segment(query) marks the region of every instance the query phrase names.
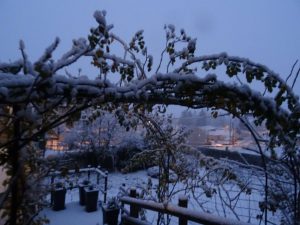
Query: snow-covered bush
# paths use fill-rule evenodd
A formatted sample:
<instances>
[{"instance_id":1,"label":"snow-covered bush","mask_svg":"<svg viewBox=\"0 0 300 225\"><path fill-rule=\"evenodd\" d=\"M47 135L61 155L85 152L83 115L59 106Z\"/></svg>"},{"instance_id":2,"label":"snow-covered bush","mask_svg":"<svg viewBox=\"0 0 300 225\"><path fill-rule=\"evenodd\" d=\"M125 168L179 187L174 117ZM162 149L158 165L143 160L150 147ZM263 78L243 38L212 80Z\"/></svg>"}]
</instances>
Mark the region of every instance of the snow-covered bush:
<instances>
[{"instance_id":1,"label":"snow-covered bush","mask_svg":"<svg viewBox=\"0 0 300 225\"><path fill-rule=\"evenodd\" d=\"M159 179L160 172L159 171L159 167L157 166L153 166L155 167L151 167L147 169L147 175L153 178ZM170 169L169 172L169 182L174 182L178 180L178 176L177 175L174 171Z\"/></svg>"},{"instance_id":2,"label":"snow-covered bush","mask_svg":"<svg viewBox=\"0 0 300 225\"><path fill-rule=\"evenodd\" d=\"M143 169L143 166L148 166L146 165L142 165L142 164L134 166L135 167L130 167L130 163L131 160L134 155L139 153L143 151L144 150L135 145L131 145L125 146L127 145L122 145L117 148L115 153L116 159L116 166L118 170L125 172L134 171L139 169ZM124 169L129 167L131 168L127 170L128 169Z\"/></svg>"}]
</instances>

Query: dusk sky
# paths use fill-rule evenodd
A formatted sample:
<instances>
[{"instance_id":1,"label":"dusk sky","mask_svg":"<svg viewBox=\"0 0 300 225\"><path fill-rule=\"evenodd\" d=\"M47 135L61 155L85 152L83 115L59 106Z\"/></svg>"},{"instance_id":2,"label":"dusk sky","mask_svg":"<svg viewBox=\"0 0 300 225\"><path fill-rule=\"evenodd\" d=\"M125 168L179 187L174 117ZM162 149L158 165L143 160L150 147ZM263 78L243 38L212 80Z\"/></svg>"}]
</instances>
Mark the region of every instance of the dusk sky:
<instances>
[{"instance_id":1,"label":"dusk sky","mask_svg":"<svg viewBox=\"0 0 300 225\"><path fill-rule=\"evenodd\" d=\"M107 22L114 24L114 32L129 42L133 34L138 30L143 29L148 49L153 55L156 61L164 44L165 37L163 28L164 24L174 24L177 29L184 28L188 34L197 39L197 55L203 55L224 52L233 55L249 58L254 61L264 64L285 78L289 74L291 67L295 60L300 59L300 0L189 0L185 1L173 0L154 0L150 1L132 0L125 1L109 0L53 0L49 1L33 0L0 0L0 62L13 61L21 57L18 47L20 39L24 40L29 58L34 61L41 55L46 47L58 36L61 40L60 47L54 56L58 57L70 48L72 39L87 36L91 27L96 26L93 16L95 10L107 10ZM82 68L83 73L95 78L94 71L87 62L79 62L71 72L75 72L78 68ZM300 94L299 81L295 87L297 94Z\"/></svg>"}]
</instances>

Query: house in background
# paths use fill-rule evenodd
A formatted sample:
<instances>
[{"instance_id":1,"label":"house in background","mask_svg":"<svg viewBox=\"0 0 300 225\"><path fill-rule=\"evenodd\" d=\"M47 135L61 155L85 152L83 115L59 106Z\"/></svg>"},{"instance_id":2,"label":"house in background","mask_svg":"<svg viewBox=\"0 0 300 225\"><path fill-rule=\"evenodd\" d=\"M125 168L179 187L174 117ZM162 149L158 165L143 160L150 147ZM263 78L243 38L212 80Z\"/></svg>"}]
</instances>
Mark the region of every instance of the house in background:
<instances>
[{"instance_id":1,"label":"house in background","mask_svg":"<svg viewBox=\"0 0 300 225\"><path fill-rule=\"evenodd\" d=\"M58 151L63 151L68 149L68 146L63 142L64 138L60 129L50 130L46 135L46 149L48 149Z\"/></svg>"}]
</instances>

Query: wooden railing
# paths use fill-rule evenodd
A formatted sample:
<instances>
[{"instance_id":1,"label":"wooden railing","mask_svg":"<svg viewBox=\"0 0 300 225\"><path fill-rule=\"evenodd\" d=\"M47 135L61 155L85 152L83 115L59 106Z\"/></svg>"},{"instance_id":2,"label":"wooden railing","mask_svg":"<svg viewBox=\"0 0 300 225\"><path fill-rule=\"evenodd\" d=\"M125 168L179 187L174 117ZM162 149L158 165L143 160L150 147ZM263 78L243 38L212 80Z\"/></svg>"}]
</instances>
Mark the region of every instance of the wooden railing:
<instances>
[{"instance_id":1,"label":"wooden railing","mask_svg":"<svg viewBox=\"0 0 300 225\"><path fill-rule=\"evenodd\" d=\"M178 217L178 225L187 225L187 221L192 221L200 224L209 225L251 225L248 223L229 219L203 212L200 212L193 210L187 208L188 202L187 198L183 197L179 198L178 205L168 203L166 204L153 202L135 198L135 191L131 190L130 197L121 197L120 200L122 204L126 204L130 205L130 210L129 215L123 215L122 218L123 222L126 224L145 225L150 223L138 219L138 212L140 208L147 209L153 211Z\"/></svg>"}]
</instances>

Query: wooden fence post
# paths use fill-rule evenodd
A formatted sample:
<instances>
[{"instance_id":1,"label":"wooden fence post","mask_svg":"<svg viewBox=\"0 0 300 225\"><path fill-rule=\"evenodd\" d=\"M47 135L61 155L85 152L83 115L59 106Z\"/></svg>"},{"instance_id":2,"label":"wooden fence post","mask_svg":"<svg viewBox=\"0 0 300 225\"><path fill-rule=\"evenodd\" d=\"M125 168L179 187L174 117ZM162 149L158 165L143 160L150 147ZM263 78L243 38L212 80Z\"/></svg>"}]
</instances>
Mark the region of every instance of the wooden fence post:
<instances>
[{"instance_id":1,"label":"wooden fence post","mask_svg":"<svg viewBox=\"0 0 300 225\"><path fill-rule=\"evenodd\" d=\"M186 196L182 195L180 196L179 197L178 202L178 206L181 207L187 208L188 204L188 200ZM186 218L182 216L180 217L179 218L179 225L187 225L187 221L188 222Z\"/></svg>"},{"instance_id":2,"label":"wooden fence post","mask_svg":"<svg viewBox=\"0 0 300 225\"><path fill-rule=\"evenodd\" d=\"M106 203L107 196L107 192L108 178L108 171L105 171L104 184L104 203Z\"/></svg>"},{"instance_id":3,"label":"wooden fence post","mask_svg":"<svg viewBox=\"0 0 300 225\"><path fill-rule=\"evenodd\" d=\"M136 206L131 204L130 207L130 217L138 218L139 208ZM130 197L135 198L136 198L137 192L136 194L136 190L135 188L131 188L130 191Z\"/></svg>"}]
</instances>

